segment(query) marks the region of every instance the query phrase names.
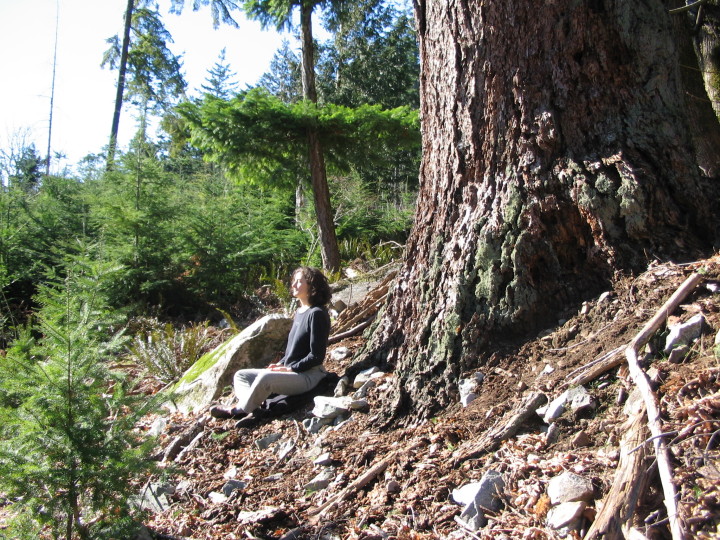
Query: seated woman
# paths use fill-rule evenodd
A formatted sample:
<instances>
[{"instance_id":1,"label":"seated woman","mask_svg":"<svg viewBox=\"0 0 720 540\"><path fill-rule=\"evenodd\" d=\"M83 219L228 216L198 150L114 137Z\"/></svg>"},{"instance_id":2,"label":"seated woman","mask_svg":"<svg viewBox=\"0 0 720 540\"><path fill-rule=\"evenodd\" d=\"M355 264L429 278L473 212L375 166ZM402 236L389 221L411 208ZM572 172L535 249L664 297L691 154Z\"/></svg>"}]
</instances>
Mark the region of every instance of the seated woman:
<instances>
[{"instance_id":1,"label":"seated woman","mask_svg":"<svg viewBox=\"0 0 720 540\"><path fill-rule=\"evenodd\" d=\"M330 329L330 318L325 306L331 298L331 291L327 280L320 270L308 267L301 267L294 271L291 283L291 294L300 301L289 335L285 355L277 362L263 369L245 369L237 371L234 376L234 392L238 403L232 408L211 407L209 412L214 418L235 418L249 415L258 409L266 398L272 394L297 395L308 391L317 386L327 373L322 366L325 357Z\"/></svg>"}]
</instances>

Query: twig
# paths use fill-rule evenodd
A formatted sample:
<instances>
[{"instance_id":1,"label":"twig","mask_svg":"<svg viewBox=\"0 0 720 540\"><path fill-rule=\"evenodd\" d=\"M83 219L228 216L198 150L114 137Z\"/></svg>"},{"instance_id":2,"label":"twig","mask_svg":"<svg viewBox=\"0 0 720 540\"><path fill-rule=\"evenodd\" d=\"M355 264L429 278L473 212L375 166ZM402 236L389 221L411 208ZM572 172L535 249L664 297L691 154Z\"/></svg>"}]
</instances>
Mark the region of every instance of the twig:
<instances>
[{"instance_id":1,"label":"twig","mask_svg":"<svg viewBox=\"0 0 720 540\"><path fill-rule=\"evenodd\" d=\"M393 451L386 457L369 469L363 474L347 486L339 493L318 507L309 511L308 514L314 516L327 513L337 507L337 505L349 497L368 483L384 471L397 454L397 451Z\"/></svg>"},{"instance_id":2,"label":"twig","mask_svg":"<svg viewBox=\"0 0 720 540\"><path fill-rule=\"evenodd\" d=\"M666 443L662 436L659 405L646 375L640 366L637 357L639 349L643 347L668 317L692 291L703 278L700 274L692 274L665 303L629 344L625 351L631 378L642 394L647 413L648 426L653 437L653 444L658 464L658 469L665 496L665 505L667 509L671 532L673 540L682 540L684 536L682 525L677 514L676 490L672 481L672 471Z\"/></svg>"},{"instance_id":3,"label":"twig","mask_svg":"<svg viewBox=\"0 0 720 540\"><path fill-rule=\"evenodd\" d=\"M688 11L705 3L706 0L697 0L697 1L687 5L677 8L669 10L668 13L672 15L674 14L678 14L683 12Z\"/></svg>"}]
</instances>

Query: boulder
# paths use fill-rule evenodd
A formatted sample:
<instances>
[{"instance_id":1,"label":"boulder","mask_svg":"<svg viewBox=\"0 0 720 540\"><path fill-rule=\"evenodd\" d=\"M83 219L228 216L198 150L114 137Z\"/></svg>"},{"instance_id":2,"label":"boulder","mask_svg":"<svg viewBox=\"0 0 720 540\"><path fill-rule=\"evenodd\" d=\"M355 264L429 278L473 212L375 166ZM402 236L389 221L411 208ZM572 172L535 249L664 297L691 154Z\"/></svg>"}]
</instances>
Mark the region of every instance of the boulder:
<instances>
[{"instance_id":1,"label":"boulder","mask_svg":"<svg viewBox=\"0 0 720 540\"><path fill-rule=\"evenodd\" d=\"M283 350L292 324L292 319L282 315L267 315L246 328L239 334L202 357L186 371L178 383L169 390L173 396L165 405L169 409L186 414L199 411L209 406L221 396L225 388L232 385L234 373L240 369L266 367Z\"/></svg>"}]
</instances>

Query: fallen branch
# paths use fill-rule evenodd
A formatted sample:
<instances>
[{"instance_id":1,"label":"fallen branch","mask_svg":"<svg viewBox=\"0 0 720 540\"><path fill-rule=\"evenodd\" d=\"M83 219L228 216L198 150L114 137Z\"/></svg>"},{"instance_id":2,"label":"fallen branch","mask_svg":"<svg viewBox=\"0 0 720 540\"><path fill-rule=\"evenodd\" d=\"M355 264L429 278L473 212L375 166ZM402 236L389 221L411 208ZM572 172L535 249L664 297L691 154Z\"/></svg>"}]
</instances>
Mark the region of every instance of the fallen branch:
<instances>
[{"instance_id":1,"label":"fallen branch","mask_svg":"<svg viewBox=\"0 0 720 540\"><path fill-rule=\"evenodd\" d=\"M625 425L627 427L620 443L620 459L616 470L611 488L603 501L602 507L583 540L592 540L599 537L611 539L625 537L622 531L624 526L632 520L640 495L645 492L648 476L645 472L644 464L646 456L644 444L646 429L644 422L645 408L644 404L632 413Z\"/></svg>"},{"instance_id":2,"label":"fallen branch","mask_svg":"<svg viewBox=\"0 0 720 540\"><path fill-rule=\"evenodd\" d=\"M375 318L376 315L372 315L367 320L348 330L344 332L337 334L333 334L328 340L328 344L333 344L338 342L349 337L357 335L371 324Z\"/></svg>"},{"instance_id":3,"label":"fallen branch","mask_svg":"<svg viewBox=\"0 0 720 540\"><path fill-rule=\"evenodd\" d=\"M466 450L454 460L454 467L467 460L474 459L497 449L503 441L515 435L526 420L535 413L538 408L547 402L547 397L542 393L530 393L523 401L523 402L510 412L508 420L495 427L492 428L482 436L480 440L474 443L470 449Z\"/></svg>"},{"instance_id":4,"label":"fallen branch","mask_svg":"<svg viewBox=\"0 0 720 540\"><path fill-rule=\"evenodd\" d=\"M623 351L623 347L621 346L612 350L569 374L568 377L576 375L568 384L570 386L579 386L593 380L607 371L619 365L623 362L623 357L620 353Z\"/></svg>"},{"instance_id":5,"label":"fallen branch","mask_svg":"<svg viewBox=\"0 0 720 540\"><path fill-rule=\"evenodd\" d=\"M692 274L663 305L632 340L624 350L631 377L643 398L644 406L643 411L647 412L647 423L651 433L667 510L673 540L682 540L684 536L681 524L677 515L676 491L672 481L672 472L666 445L661 427L659 407L649 381L637 359L638 352L703 278L698 274ZM632 484L638 484L643 477L637 470L638 465L637 456L620 462L613 487L606 498L603 508L585 538L590 540L600 534L604 534L608 537L623 536L616 527L621 525L619 520L629 521L629 502L636 503L627 499ZM639 437L641 433L636 426L638 413L636 412L633 418L631 435L633 439ZM634 448L643 442L646 437L640 437L635 444L631 445L631 456L643 453Z\"/></svg>"},{"instance_id":6,"label":"fallen branch","mask_svg":"<svg viewBox=\"0 0 720 540\"><path fill-rule=\"evenodd\" d=\"M348 498L383 472L394 459L398 451L393 451L386 457L372 467L346 487L339 493L315 509L311 509L308 513L310 516L323 515L335 509L340 503Z\"/></svg>"}]
</instances>

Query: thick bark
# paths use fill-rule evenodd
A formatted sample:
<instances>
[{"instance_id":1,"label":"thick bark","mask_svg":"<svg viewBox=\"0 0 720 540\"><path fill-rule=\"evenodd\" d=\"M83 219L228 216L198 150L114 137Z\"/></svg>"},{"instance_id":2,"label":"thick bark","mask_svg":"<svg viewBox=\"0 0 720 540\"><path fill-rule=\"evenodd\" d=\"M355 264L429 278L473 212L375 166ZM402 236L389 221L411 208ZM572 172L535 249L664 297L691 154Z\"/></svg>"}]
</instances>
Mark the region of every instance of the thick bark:
<instances>
[{"instance_id":1,"label":"thick bark","mask_svg":"<svg viewBox=\"0 0 720 540\"><path fill-rule=\"evenodd\" d=\"M456 395L454 383L462 372L475 367L504 341L556 323L563 309L604 289L615 272L643 269L648 258L695 256L694 250L706 247L711 237L712 203L703 195L687 132L669 16L662 1L628 2L613 0L535 2L420 0L415 5L420 46L423 150L417 213L398 280L389 295L387 307L360 361L385 362L397 368L395 413L411 408L414 416L430 416Z\"/></svg>"},{"instance_id":2,"label":"thick bark","mask_svg":"<svg viewBox=\"0 0 720 540\"><path fill-rule=\"evenodd\" d=\"M340 261L339 250L335 231L323 151L316 131L311 127L308 131L308 144L311 181L313 192L322 258L323 268L331 272L339 271ZM302 81L304 98L313 102L317 102L317 97L315 83L312 26L311 18L313 6L306 2L301 2L300 10L302 42Z\"/></svg>"},{"instance_id":3,"label":"thick bark","mask_svg":"<svg viewBox=\"0 0 720 540\"><path fill-rule=\"evenodd\" d=\"M718 0L709 0L698 7L695 19L695 26L694 43L705 85L706 90L717 118L720 119L720 6Z\"/></svg>"},{"instance_id":4,"label":"thick bark","mask_svg":"<svg viewBox=\"0 0 720 540\"><path fill-rule=\"evenodd\" d=\"M108 148L107 167L108 170L112 169L117 145L117 140L119 129L119 124L123 101L130 42L130 36L132 21L132 16L134 9L134 4L135 0L128 0L126 8L124 29L116 92L116 96L112 122L110 139Z\"/></svg>"},{"instance_id":5,"label":"thick bark","mask_svg":"<svg viewBox=\"0 0 720 540\"><path fill-rule=\"evenodd\" d=\"M705 85L710 80L703 76L703 66L712 65L712 59L699 56L701 50L708 50L707 46L699 48L698 43L708 43L702 36L710 34L706 17L701 17L705 24L698 28L698 16L707 12L704 8L699 14L697 8L687 11L682 11L673 15L675 37L679 48L681 81L684 92L691 135L696 152L697 163L704 175L711 178L720 177L720 123L716 114L716 110L720 111L720 104L713 111L713 102L707 93L713 90ZM684 2L679 0L675 4L675 9L683 9ZM716 91L715 99L720 99Z\"/></svg>"}]
</instances>

